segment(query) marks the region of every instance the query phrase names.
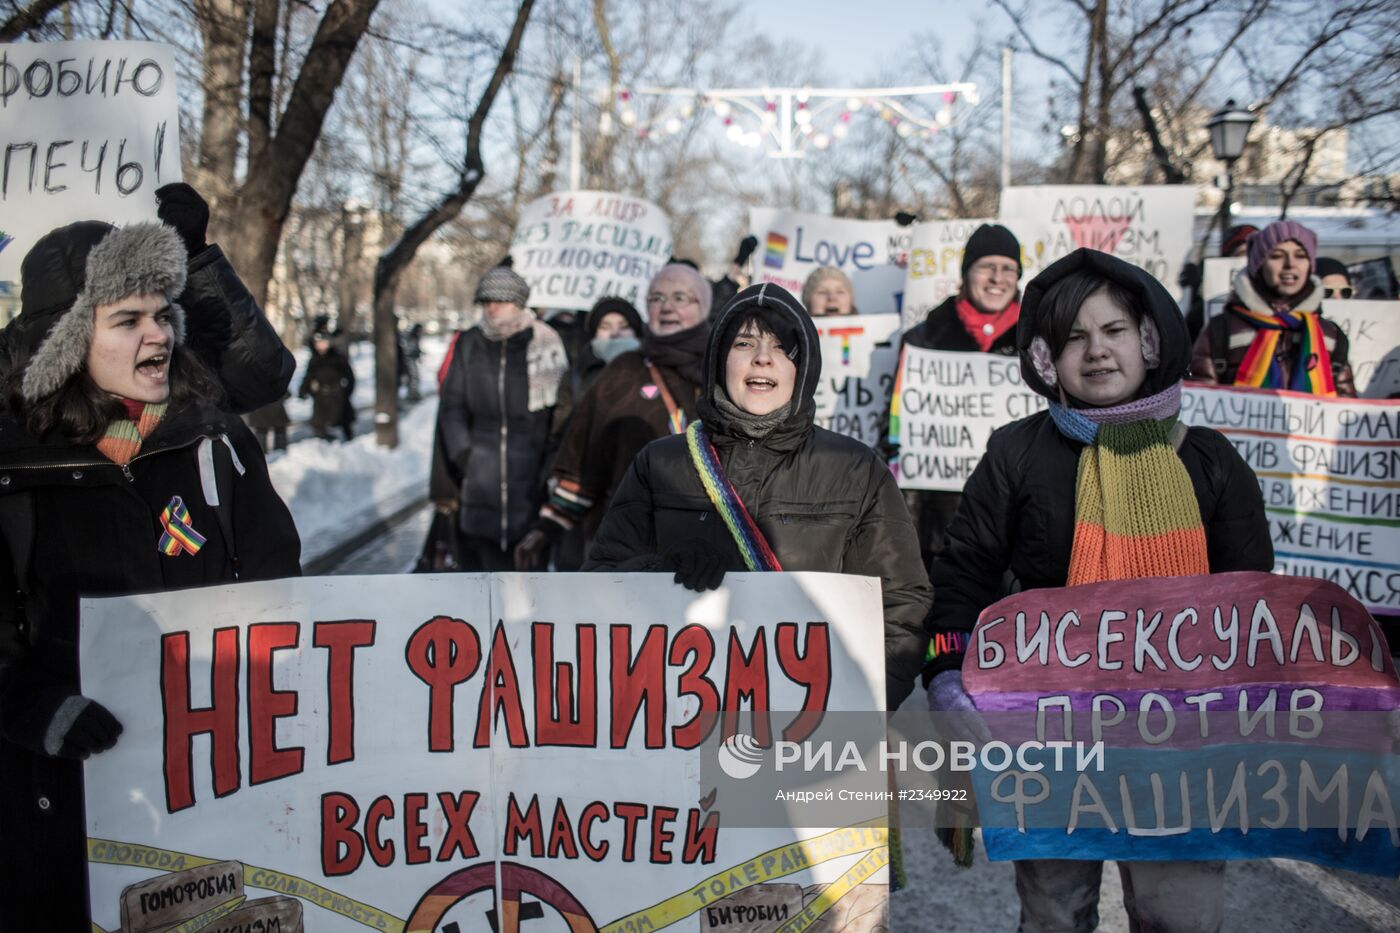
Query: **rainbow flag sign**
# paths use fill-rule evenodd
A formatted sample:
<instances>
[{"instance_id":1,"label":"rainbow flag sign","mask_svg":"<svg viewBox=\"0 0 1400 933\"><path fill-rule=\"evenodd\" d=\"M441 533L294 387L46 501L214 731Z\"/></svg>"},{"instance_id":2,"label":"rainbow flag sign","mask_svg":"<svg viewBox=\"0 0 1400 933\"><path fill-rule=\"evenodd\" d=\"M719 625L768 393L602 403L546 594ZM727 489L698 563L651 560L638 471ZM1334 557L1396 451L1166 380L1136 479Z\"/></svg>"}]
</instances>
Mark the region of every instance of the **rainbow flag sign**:
<instances>
[{"instance_id":1,"label":"rainbow flag sign","mask_svg":"<svg viewBox=\"0 0 1400 933\"><path fill-rule=\"evenodd\" d=\"M1400 704L1400 682L1382 631L1361 604L1334 583L1259 572L1112 582L1022 592L984 610L968 644L963 681L994 739L1011 745L1067 743L1061 763L1039 769L981 767L972 775L988 854L991 859L1053 858L1147 860L1285 857L1389 876L1400 874L1400 761L1393 752L1389 725Z\"/></svg>"}]
</instances>

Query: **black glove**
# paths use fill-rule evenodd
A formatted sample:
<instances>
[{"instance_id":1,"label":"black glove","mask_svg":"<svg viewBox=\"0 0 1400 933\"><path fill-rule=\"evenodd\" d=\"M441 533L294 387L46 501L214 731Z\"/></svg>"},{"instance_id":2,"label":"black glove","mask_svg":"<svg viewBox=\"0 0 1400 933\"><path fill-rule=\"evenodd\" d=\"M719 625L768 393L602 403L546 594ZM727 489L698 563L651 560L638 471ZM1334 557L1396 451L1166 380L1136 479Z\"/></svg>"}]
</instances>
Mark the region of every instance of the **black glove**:
<instances>
[{"instance_id":1,"label":"black glove","mask_svg":"<svg viewBox=\"0 0 1400 933\"><path fill-rule=\"evenodd\" d=\"M157 216L164 223L174 228L184 241L188 256L192 258L206 248L206 234L210 215L208 203L188 184L181 182L164 185L155 191L157 202Z\"/></svg>"},{"instance_id":2,"label":"black glove","mask_svg":"<svg viewBox=\"0 0 1400 933\"><path fill-rule=\"evenodd\" d=\"M749 235L742 240L734 260L734 264L742 266L747 261L757 247L758 241L755 236Z\"/></svg>"},{"instance_id":3,"label":"black glove","mask_svg":"<svg viewBox=\"0 0 1400 933\"><path fill-rule=\"evenodd\" d=\"M42 692L30 709L7 725L6 736L17 744L52 757L80 760L113 747L123 729L119 721L100 703L65 689L55 688Z\"/></svg>"},{"instance_id":4,"label":"black glove","mask_svg":"<svg viewBox=\"0 0 1400 933\"><path fill-rule=\"evenodd\" d=\"M662 568L675 571L674 581L689 589L699 592L719 588L725 575L724 558L714 547L699 539L691 539L672 545L662 555Z\"/></svg>"},{"instance_id":5,"label":"black glove","mask_svg":"<svg viewBox=\"0 0 1400 933\"><path fill-rule=\"evenodd\" d=\"M1203 277L1201 266L1194 263L1186 262L1182 267L1179 273L1177 284L1183 288L1191 288L1195 289L1200 287Z\"/></svg>"}]
</instances>

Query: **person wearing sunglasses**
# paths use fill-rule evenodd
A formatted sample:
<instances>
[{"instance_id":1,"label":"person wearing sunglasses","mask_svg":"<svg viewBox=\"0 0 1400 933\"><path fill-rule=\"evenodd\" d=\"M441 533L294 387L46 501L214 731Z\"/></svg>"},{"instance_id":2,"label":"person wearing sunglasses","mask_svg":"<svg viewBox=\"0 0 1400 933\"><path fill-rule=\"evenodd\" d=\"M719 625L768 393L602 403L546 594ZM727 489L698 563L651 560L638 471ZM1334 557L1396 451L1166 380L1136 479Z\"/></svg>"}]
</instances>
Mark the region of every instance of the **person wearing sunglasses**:
<instances>
[{"instance_id":1,"label":"person wearing sunglasses","mask_svg":"<svg viewBox=\"0 0 1400 933\"><path fill-rule=\"evenodd\" d=\"M1316 265L1316 273L1322 284L1324 300L1329 299L1349 300L1356 296L1347 267L1340 261L1330 257L1318 257Z\"/></svg>"},{"instance_id":2,"label":"person wearing sunglasses","mask_svg":"<svg viewBox=\"0 0 1400 933\"><path fill-rule=\"evenodd\" d=\"M1278 220L1249 237L1246 267L1237 273L1224 311L1209 322L1194 345L1191 375L1195 381L1251 388L1294 391L1321 396L1357 396L1349 361L1347 337L1335 323L1323 317L1321 306L1325 288L1315 273L1317 240L1314 231L1292 220Z\"/></svg>"}]
</instances>

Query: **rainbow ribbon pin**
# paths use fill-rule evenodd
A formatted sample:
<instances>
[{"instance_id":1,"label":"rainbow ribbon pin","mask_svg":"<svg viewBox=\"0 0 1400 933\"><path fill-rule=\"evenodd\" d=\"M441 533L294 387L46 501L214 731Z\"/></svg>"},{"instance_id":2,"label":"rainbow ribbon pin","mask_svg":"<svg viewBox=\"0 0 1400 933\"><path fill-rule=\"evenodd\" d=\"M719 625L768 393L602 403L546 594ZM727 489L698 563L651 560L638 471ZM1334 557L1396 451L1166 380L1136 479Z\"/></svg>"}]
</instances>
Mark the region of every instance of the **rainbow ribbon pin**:
<instances>
[{"instance_id":1,"label":"rainbow ribbon pin","mask_svg":"<svg viewBox=\"0 0 1400 933\"><path fill-rule=\"evenodd\" d=\"M194 556L206 542L206 538L196 531L190 523L190 513L179 495L173 497L161 513L160 520L164 530L158 543L159 550L167 556L178 556L183 550Z\"/></svg>"}]
</instances>

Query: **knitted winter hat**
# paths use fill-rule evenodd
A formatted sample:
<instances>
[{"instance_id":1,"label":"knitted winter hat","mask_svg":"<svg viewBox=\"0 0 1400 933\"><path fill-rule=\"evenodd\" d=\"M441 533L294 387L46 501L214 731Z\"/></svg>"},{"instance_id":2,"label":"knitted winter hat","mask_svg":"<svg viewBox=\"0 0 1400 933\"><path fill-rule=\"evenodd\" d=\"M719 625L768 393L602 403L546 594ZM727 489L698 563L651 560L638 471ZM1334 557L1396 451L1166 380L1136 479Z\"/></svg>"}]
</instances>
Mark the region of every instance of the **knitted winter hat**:
<instances>
[{"instance_id":1,"label":"knitted winter hat","mask_svg":"<svg viewBox=\"0 0 1400 933\"><path fill-rule=\"evenodd\" d=\"M969 268L977 261L988 256L1005 257L1016 261L1019 275L1022 270L1020 244L1012 232L1004 226L996 224L982 224L970 237L966 245L961 266L961 273L965 277Z\"/></svg>"},{"instance_id":2,"label":"knitted winter hat","mask_svg":"<svg viewBox=\"0 0 1400 933\"><path fill-rule=\"evenodd\" d=\"M1221 257L1231 257L1239 247L1245 244L1252 235L1258 231L1257 227L1247 224L1232 226L1228 231L1220 249Z\"/></svg>"},{"instance_id":3,"label":"knitted winter hat","mask_svg":"<svg viewBox=\"0 0 1400 933\"><path fill-rule=\"evenodd\" d=\"M631 303L619 297L611 296L598 300L590 311L584 326L586 336L590 339L597 335L597 330L604 317L610 313L620 314L632 329L635 335L639 338L646 332L639 312Z\"/></svg>"},{"instance_id":4,"label":"knitted winter hat","mask_svg":"<svg viewBox=\"0 0 1400 933\"><path fill-rule=\"evenodd\" d=\"M527 305L530 289L528 283L519 275L507 266L501 265L488 270L481 278L475 296L475 302L479 304L490 302L509 302L523 308Z\"/></svg>"},{"instance_id":5,"label":"knitted winter hat","mask_svg":"<svg viewBox=\"0 0 1400 933\"><path fill-rule=\"evenodd\" d=\"M185 313L174 301L186 287L187 253L178 232L162 223L136 223L119 229L104 223L86 220L53 230L36 242L21 263L22 311L15 323L30 358L21 384L21 396L30 403L46 397L61 388L85 363L94 330L95 308L135 295L163 295L170 303L176 345L185 342Z\"/></svg>"},{"instance_id":6,"label":"knitted winter hat","mask_svg":"<svg viewBox=\"0 0 1400 933\"><path fill-rule=\"evenodd\" d=\"M1252 235L1248 240L1247 268L1248 274L1253 277L1258 273L1270 251L1282 243L1291 240L1298 242L1303 248L1311 264L1315 261L1317 250L1317 241L1316 234L1308 228L1296 222L1288 220L1280 220L1272 223Z\"/></svg>"},{"instance_id":7,"label":"knitted winter hat","mask_svg":"<svg viewBox=\"0 0 1400 933\"><path fill-rule=\"evenodd\" d=\"M1333 257L1317 257L1314 263L1313 274L1321 278L1330 275L1340 275L1346 277L1350 282L1350 273L1345 264Z\"/></svg>"}]
</instances>

